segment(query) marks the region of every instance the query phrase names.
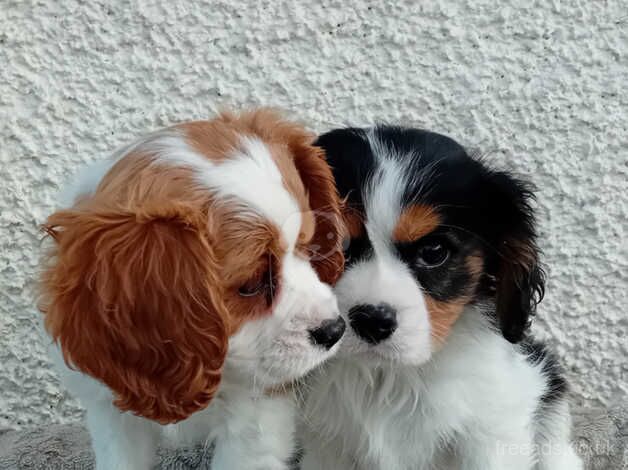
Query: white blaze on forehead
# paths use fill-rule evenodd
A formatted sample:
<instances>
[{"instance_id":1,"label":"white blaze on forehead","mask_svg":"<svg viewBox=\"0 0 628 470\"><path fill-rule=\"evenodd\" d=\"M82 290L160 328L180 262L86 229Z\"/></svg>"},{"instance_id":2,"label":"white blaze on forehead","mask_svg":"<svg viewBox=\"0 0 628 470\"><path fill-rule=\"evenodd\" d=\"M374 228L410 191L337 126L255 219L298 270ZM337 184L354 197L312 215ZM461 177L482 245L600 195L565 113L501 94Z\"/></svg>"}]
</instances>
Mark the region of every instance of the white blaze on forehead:
<instances>
[{"instance_id":1,"label":"white blaze on forehead","mask_svg":"<svg viewBox=\"0 0 628 470\"><path fill-rule=\"evenodd\" d=\"M391 236L400 216L403 192L406 186L407 178L399 159L390 155L391 150L384 147L371 130L367 136L373 155L378 159L375 170L365 188L363 198L365 202L366 220L366 229L375 251L379 257L388 257L392 255L390 247Z\"/></svg>"},{"instance_id":2,"label":"white blaze on forehead","mask_svg":"<svg viewBox=\"0 0 628 470\"><path fill-rule=\"evenodd\" d=\"M284 185L282 176L267 146L259 138L242 136L240 149L234 149L232 154L219 161L212 161L200 154L188 144L180 133L173 134L172 131L149 143L150 151L163 161L177 165L189 166L197 171L197 181L215 192L218 198L243 202L247 207L275 224L281 231L291 250L296 243L301 225L301 217L299 205Z\"/></svg>"},{"instance_id":3,"label":"white blaze on forehead","mask_svg":"<svg viewBox=\"0 0 628 470\"><path fill-rule=\"evenodd\" d=\"M242 149L228 159L222 161L215 166L214 170L203 177L219 194L225 197L234 197L244 201L274 223L280 228L290 247L294 247L301 227L301 218L299 206L291 194L284 186L282 176L267 146L260 139L251 137L242 137Z\"/></svg>"}]
</instances>

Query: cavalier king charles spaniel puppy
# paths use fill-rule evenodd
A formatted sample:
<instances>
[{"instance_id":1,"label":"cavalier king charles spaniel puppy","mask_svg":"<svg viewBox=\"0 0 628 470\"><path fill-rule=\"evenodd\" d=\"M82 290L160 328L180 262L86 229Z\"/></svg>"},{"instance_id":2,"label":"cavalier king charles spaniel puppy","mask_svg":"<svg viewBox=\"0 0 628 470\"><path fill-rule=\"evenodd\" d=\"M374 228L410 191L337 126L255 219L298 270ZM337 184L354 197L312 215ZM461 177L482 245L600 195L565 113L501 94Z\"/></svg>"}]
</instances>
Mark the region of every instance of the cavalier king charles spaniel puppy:
<instances>
[{"instance_id":1,"label":"cavalier king charles spaniel puppy","mask_svg":"<svg viewBox=\"0 0 628 470\"><path fill-rule=\"evenodd\" d=\"M341 313L349 325L338 355L312 375L304 389L303 420L303 470L415 470L440 469L491 470L578 470L582 464L570 445L570 421L565 382L559 364L546 347L527 336L528 324L544 291L544 276L539 264L531 186L505 172L492 169L447 137L423 130L389 126L364 129L352 128L334 130L319 137L317 144L324 149L335 176L340 196L345 199L346 269L335 287Z\"/></svg>"},{"instance_id":2,"label":"cavalier king charles spaniel puppy","mask_svg":"<svg viewBox=\"0 0 628 470\"><path fill-rule=\"evenodd\" d=\"M287 469L292 454L295 412L289 394L276 390L306 373L334 354L345 327L330 286L342 271L343 261L339 198L322 150L312 145L313 136L267 109L235 115L224 113L213 120L184 123L143 137L102 162L91 166L64 192L61 208L50 216L44 226L53 241L42 279L42 309L52 357L68 389L87 408L87 421L99 470L148 469L155 463L157 442L163 430L171 443L202 443L213 448L212 469Z\"/></svg>"}]
</instances>

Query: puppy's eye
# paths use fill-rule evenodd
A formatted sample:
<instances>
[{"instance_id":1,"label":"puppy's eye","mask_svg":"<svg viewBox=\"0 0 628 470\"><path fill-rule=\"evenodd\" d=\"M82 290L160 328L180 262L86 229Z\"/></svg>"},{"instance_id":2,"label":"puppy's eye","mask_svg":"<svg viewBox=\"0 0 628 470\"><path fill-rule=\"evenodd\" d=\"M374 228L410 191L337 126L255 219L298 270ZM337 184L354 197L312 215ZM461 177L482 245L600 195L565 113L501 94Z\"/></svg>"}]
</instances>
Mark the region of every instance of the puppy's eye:
<instances>
[{"instance_id":1,"label":"puppy's eye","mask_svg":"<svg viewBox=\"0 0 628 470\"><path fill-rule=\"evenodd\" d=\"M450 251L445 241L440 239L433 239L428 241L419 248L417 262L420 266L428 268L433 268L441 266L446 262L450 255Z\"/></svg>"},{"instance_id":2,"label":"puppy's eye","mask_svg":"<svg viewBox=\"0 0 628 470\"><path fill-rule=\"evenodd\" d=\"M256 277L246 282L238 290L239 295L243 297L252 297L260 294L266 291L267 284L267 280L263 277Z\"/></svg>"}]
</instances>

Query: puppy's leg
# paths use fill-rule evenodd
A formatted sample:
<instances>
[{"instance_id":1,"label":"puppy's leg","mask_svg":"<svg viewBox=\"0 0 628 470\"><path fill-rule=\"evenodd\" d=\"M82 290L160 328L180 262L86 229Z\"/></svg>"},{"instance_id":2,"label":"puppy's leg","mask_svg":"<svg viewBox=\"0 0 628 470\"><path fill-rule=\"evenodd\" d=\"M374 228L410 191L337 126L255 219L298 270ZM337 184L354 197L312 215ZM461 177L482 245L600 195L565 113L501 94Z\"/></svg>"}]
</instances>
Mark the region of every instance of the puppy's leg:
<instances>
[{"instance_id":1,"label":"puppy's leg","mask_svg":"<svg viewBox=\"0 0 628 470\"><path fill-rule=\"evenodd\" d=\"M541 461L537 465L536 470L580 470L584 469L582 460L576 453L572 446L567 441L560 445L553 447L560 450L550 455L541 455L540 457Z\"/></svg>"},{"instance_id":2,"label":"puppy's leg","mask_svg":"<svg viewBox=\"0 0 628 470\"><path fill-rule=\"evenodd\" d=\"M236 469L259 470L288 470L290 461L295 450L295 426L294 405L291 397L273 397L239 402L232 405L239 412L230 415L224 426L216 436L214 455L212 461L212 470L232 470Z\"/></svg>"},{"instance_id":3,"label":"puppy's leg","mask_svg":"<svg viewBox=\"0 0 628 470\"><path fill-rule=\"evenodd\" d=\"M356 470L362 467L358 467L358 463L343 454L342 444L336 439L324 442L318 437L310 435L306 437L308 433L304 433L302 444L304 449L304 453L300 469L303 470L327 470L331 469L338 470Z\"/></svg>"},{"instance_id":4,"label":"puppy's leg","mask_svg":"<svg viewBox=\"0 0 628 470\"><path fill-rule=\"evenodd\" d=\"M104 400L89 402L82 401L87 409L87 426L90 433L96 460L96 470L150 470L156 462L156 451L159 433L158 425L147 420L128 413L123 413L110 403Z\"/></svg>"},{"instance_id":5,"label":"puppy's leg","mask_svg":"<svg viewBox=\"0 0 628 470\"><path fill-rule=\"evenodd\" d=\"M230 439L220 439L215 442L215 449L212 461L212 470L230 470L242 468L253 470L289 470L289 465L290 455L279 455L271 453L260 453L251 447L251 443L244 439L240 439L233 437Z\"/></svg>"},{"instance_id":6,"label":"puppy's leg","mask_svg":"<svg viewBox=\"0 0 628 470\"><path fill-rule=\"evenodd\" d=\"M488 431L489 432L476 431L459 442L458 452L460 461L460 469L465 470L533 470L535 459L534 440L528 431L504 430L502 429L503 433Z\"/></svg>"},{"instance_id":7,"label":"puppy's leg","mask_svg":"<svg viewBox=\"0 0 628 470\"><path fill-rule=\"evenodd\" d=\"M301 470L327 470L331 469L338 470L353 470L357 467L348 461L334 452L329 452L315 451L310 449L305 452L301 465Z\"/></svg>"},{"instance_id":8,"label":"puppy's leg","mask_svg":"<svg viewBox=\"0 0 628 470\"><path fill-rule=\"evenodd\" d=\"M128 413L123 413L112 404L113 398L110 390L102 383L82 373L67 367L59 348L46 337L43 338L50 358L57 369L64 385L81 403L87 410L87 427L90 434L96 459L96 470L147 470L151 468L156 459L156 449L160 433L160 425Z\"/></svg>"},{"instance_id":9,"label":"puppy's leg","mask_svg":"<svg viewBox=\"0 0 628 470\"><path fill-rule=\"evenodd\" d=\"M563 399L557 402L541 407L538 418L538 423L536 435L536 446L538 461L537 466L535 470L582 470L583 464L580 458L575 452L570 442L571 428L571 417L567 401Z\"/></svg>"}]
</instances>

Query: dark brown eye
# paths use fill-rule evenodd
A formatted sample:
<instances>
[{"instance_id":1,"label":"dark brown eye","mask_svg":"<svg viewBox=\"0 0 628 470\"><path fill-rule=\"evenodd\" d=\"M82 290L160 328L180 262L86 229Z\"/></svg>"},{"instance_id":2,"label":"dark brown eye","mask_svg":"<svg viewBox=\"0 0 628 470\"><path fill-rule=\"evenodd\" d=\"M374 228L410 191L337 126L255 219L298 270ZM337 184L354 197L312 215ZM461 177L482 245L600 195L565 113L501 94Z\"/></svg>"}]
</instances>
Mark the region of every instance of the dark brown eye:
<instances>
[{"instance_id":1,"label":"dark brown eye","mask_svg":"<svg viewBox=\"0 0 628 470\"><path fill-rule=\"evenodd\" d=\"M439 239L434 239L428 241L419 248L417 262L421 267L432 268L439 267L445 263L449 257L450 251L445 242Z\"/></svg>"},{"instance_id":2,"label":"dark brown eye","mask_svg":"<svg viewBox=\"0 0 628 470\"><path fill-rule=\"evenodd\" d=\"M251 297L259 295L266 291L268 278L266 275L261 277L257 276L256 277L248 281L239 288L238 291L239 295L243 297Z\"/></svg>"}]
</instances>

